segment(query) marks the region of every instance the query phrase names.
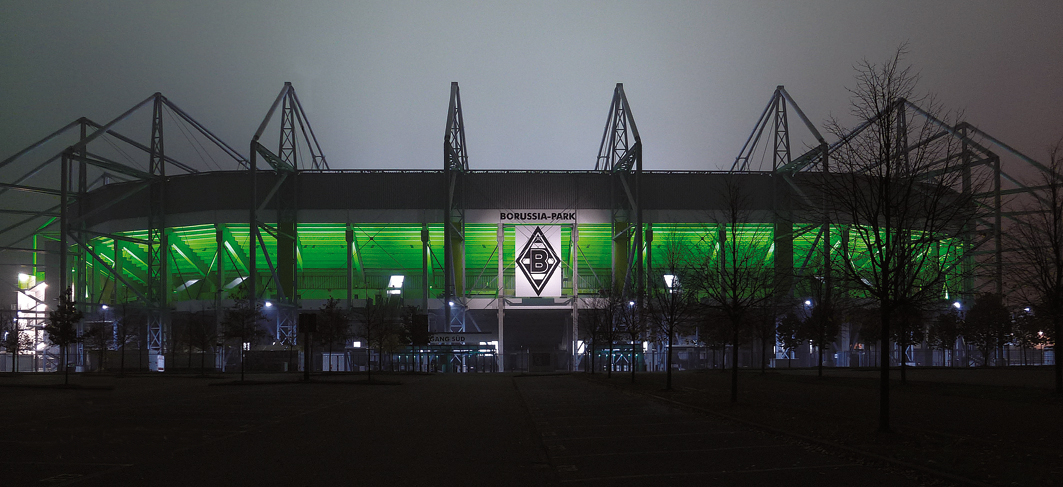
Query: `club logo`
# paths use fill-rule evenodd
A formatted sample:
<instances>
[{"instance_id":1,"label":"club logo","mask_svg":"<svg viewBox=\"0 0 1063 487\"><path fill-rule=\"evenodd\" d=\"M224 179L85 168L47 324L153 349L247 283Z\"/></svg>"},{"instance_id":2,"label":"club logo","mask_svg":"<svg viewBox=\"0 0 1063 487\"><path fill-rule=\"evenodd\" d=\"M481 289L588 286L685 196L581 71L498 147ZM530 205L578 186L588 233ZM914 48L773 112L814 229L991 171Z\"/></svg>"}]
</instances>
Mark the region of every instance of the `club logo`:
<instances>
[{"instance_id":1,"label":"club logo","mask_svg":"<svg viewBox=\"0 0 1063 487\"><path fill-rule=\"evenodd\" d=\"M561 264L560 258L543 233L540 227L536 227L526 244L517 256L516 264L532 286L537 296L541 295L548 282L553 274Z\"/></svg>"}]
</instances>

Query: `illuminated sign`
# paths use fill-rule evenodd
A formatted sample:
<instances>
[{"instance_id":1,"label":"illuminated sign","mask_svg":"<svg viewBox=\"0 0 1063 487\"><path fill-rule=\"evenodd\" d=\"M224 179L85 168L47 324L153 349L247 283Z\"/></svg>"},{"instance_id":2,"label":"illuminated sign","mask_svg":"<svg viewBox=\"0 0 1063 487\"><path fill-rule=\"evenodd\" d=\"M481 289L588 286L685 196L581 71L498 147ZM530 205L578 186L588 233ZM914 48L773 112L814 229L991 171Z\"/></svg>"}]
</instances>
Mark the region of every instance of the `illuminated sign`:
<instances>
[{"instance_id":1,"label":"illuminated sign","mask_svg":"<svg viewBox=\"0 0 1063 487\"><path fill-rule=\"evenodd\" d=\"M562 284L561 272L558 272L561 266L561 256L557 250L561 248L561 226L528 226L515 226L515 265L518 270L516 282L516 296L557 297L561 296Z\"/></svg>"},{"instance_id":2,"label":"illuminated sign","mask_svg":"<svg viewBox=\"0 0 1063 487\"><path fill-rule=\"evenodd\" d=\"M466 336L463 334L436 333L430 336L429 344L464 344L466 341Z\"/></svg>"},{"instance_id":3,"label":"illuminated sign","mask_svg":"<svg viewBox=\"0 0 1063 487\"><path fill-rule=\"evenodd\" d=\"M505 223L510 222L523 223L546 222L575 222L576 218L576 212L572 211L527 211L521 212L499 211L499 221Z\"/></svg>"}]
</instances>

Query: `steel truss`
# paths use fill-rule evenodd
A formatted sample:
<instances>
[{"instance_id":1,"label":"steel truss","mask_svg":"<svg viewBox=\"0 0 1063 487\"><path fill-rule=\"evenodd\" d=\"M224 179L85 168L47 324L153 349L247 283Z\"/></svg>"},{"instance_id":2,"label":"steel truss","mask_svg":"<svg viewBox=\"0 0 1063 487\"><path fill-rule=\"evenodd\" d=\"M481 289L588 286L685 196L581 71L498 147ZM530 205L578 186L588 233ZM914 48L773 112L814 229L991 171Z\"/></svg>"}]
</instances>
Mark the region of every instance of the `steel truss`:
<instances>
[{"instance_id":1,"label":"steel truss","mask_svg":"<svg viewBox=\"0 0 1063 487\"><path fill-rule=\"evenodd\" d=\"M642 170L642 143L622 83L616 83L594 170L611 175L613 266L612 292L618 292L641 304L644 291L644 268L643 261L645 252L644 237L652 235L644 228L642 206L640 200Z\"/></svg>"},{"instance_id":2,"label":"steel truss","mask_svg":"<svg viewBox=\"0 0 1063 487\"><path fill-rule=\"evenodd\" d=\"M964 122L951 125L919 106L905 99L900 99L829 145L783 86L778 86L731 168L732 172L753 171L752 159L768 128L772 126L774 134L771 150L771 171L775 179L774 203L776 223L776 256L783 256L775 262L781 279L790 279L788 287L792 298L796 282L787 276L799 278L812 272L810 264L817 249L828 260L833 248L828 224L815 224L804 231L816 231L816 237L807 255L793 256L793 227L792 202L786 199L786 194L794 194L804 205L815 207L818 202L812 201L793 176L801 172L831 172L830 160L833 154L864 131L869 130L878 119L889 114L897 117L899 134L907 134L906 127L916 121L935 128L935 132L924 140L899 140L907 154L942 137L951 137L960 143L960 152L949 157L958 157L962 163L950 166L948 173L927 175L932 178L942 177L955 172L961 172L959 192L972 196L981 210L973 227L963 230L965 256L959 264L963 280L962 298L966 299L980 292L990 291L1004 294L1003 276L1004 256L1009 250L1002 239L1003 220L1016 218L1017 213L1007 209L1007 196L1022 195L1037 198L1037 188L1031 188L1002 168L1000 155L992 149L998 149L1043 173L1051 173L1047 167L968 123ZM795 113L819 144L792 158L787 117L789 109ZM973 186L972 174L980 169L989 171L990 187L982 192ZM793 264L792 273L779 264L779 260ZM829 269L816 269L827 272L829 280ZM1012 188L1003 187L1006 181Z\"/></svg>"},{"instance_id":3,"label":"steel truss","mask_svg":"<svg viewBox=\"0 0 1063 487\"><path fill-rule=\"evenodd\" d=\"M58 204L44 203L41 208L11 208L9 213L29 216L1 229L0 234L11 239L7 248L28 251L33 257L31 267L36 275L42 271L36 255L54 252L37 244L39 238L58 240L57 292L69 291L85 313L95 312L97 306L108 302L90 274L101 272L110 280L110 287L116 297L118 284L131 293L148 312L147 345L150 353L159 354L167 347L169 329L168 316L170 291L169 274L170 246L167 241L165 208L168 167L180 175L200 172L192 165L166 153L165 114L187 141L193 133L201 137L199 149L204 150L203 140L242 166L246 166L246 159L160 93L155 93L106 124L101 125L86 118L80 118L0 162L0 169L19 163L29 163L31 168L0 188L0 195L9 191L28 192L58 197ZM130 197L147 191L149 210L147 238L141 239L91 231L86 226L90 218ZM86 192L112 181L142 182L110 202L90 209L85 204ZM119 125L151 105L149 142L143 144L117 130ZM78 129L78 141L39 163L29 161L40 148L59 143L74 129ZM104 236L115 241L116 256L99 255L88 243L93 236ZM121 265L125 253L145 262L148 271L141 276ZM129 153L146 155L147 171L133 165L135 160ZM35 242L31 249L17 245L28 240ZM25 184L32 180L44 180L43 186ZM0 205L20 206L18 202L0 201ZM58 164L58 182L51 178ZM136 245L145 245L148 251L142 254Z\"/></svg>"},{"instance_id":4,"label":"steel truss","mask_svg":"<svg viewBox=\"0 0 1063 487\"><path fill-rule=\"evenodd\" d=\"M262 252L270 272L270 277L275 286L278 316L275 337L282 344L293 346L297 343L297 318L299 306L298 279L298 225L297 184L299 173L305 170L329 170L328 164L294 89L290 82L286 82L250 142L250 159L248 169L252 190L252 197L249 207L250 248L247 254L249 275L247 287L250 309L255 309L260 300L259 279L256 262L258 250ZM280 134L277 154L271 151L259 142L278 107L280 110ZM259 155L270 165L274 185L263 198L259 196L258 159ZM260 220L259 213L272 203L276 211L277 220L274 226ZM301 168L299 159L300 139L310 152L310 162ZM275 265L262 234L263 230L275 239Z\"/></svg>"},{"instance_id":5,"label":"steel truss","mask_svg":"<svg viewBox=\"0 0 1063 487\"><path fill-rule=\"evenodd\" d=\"M465 301L464 229L465 225L465 175L469 168L459 88L457 82L452 82L443 147L445 196L443 211L444 241L444 289L443 302L445 330L453 332L466 332L466 326L464 309ZM462 308L461 312L453 312L456 307Z\"/></svg>"}]
</instances>

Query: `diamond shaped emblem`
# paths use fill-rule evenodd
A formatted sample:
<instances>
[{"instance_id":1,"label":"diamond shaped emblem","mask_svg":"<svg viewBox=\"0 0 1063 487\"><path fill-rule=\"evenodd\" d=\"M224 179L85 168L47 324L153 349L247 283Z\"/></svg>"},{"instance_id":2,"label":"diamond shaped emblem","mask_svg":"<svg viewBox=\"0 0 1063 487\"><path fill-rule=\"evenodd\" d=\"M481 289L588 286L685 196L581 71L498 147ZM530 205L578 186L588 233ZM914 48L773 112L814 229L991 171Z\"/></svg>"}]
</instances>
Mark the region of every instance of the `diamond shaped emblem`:
<instances>
[{"instance_id":1,"label":"diamond shaped emblem","mask_svg":"<svg viewBox=\"0 0 1063 487\"><path fill-rule=\"evenodd\" d=\"M528 242L518 255L515 263L531 284L537 296L541 294L555 271L561 264L560 258L543 233L540 227L536 227Z\"/></svg>"}]
</instances>

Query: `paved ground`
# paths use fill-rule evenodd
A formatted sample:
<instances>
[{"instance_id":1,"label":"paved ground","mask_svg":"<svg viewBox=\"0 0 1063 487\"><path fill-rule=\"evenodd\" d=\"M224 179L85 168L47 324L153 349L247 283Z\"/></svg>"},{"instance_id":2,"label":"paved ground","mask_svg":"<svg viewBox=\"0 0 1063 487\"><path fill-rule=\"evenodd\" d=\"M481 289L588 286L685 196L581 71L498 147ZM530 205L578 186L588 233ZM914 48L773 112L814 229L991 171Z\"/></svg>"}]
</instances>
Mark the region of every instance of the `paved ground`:
<instances>
[{"instance_id":1,"label":"paved ground","mask_svg":"<svg viewBox=\"0 0 1063 487\"><path fill-rule=\"evenodd\" d=\"M641 484L648 485L911 485L913 480L894 473L862 465L736 425L728 424L704 415L687 412L614 389L598 386L570 377L525 377L516 380L561 483L583 485Z\"/></svg>"},{"instance_id":2,"label":"paved ground","mask_svg":"<svg viewBox=\"0 0 1063 487\"><path fill-rule=\"evenodd\" d=\"M340 383L210 386L221 380L158 376L118 379L75 378L75 382L100 388L74 390L10 386L57 379L53 377L2 380L0 392L0 485L311 485L365 483L369 485L532 485L582 483L596 484L801 485L911 485L913 480L686 411L569 376L515 377L507 374L391 376L403 384L374 386Z\"/></svg>"}]
</instances>

